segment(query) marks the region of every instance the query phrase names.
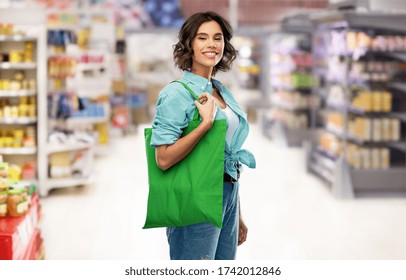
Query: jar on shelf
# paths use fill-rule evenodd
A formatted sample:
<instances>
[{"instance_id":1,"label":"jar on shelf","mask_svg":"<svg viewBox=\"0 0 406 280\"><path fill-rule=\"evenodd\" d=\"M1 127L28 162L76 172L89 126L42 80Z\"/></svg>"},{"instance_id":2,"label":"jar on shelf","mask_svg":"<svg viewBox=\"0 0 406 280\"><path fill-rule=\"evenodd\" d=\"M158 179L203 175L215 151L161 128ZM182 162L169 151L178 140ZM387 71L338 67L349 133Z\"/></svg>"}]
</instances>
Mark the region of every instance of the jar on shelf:
<instances>
[{"instance_id":1,"label":"jar on shelf","mask_svg":"<svg viewBox=\"0 0 406 280\"><path fill-rule=\"evenodd\" d=\"M23 215L26 211L26 202L23 197L22 192L20 189L12 189L8 191L7 204L7 209L9 216L14 217L18 217Z\"/></svg>"},{"instance_id":2,"label":"jar on shelf","mask_svg":"<svg viewBox=\"0 0 406 280\"><path fill-rule=\"evenodd\" d=\"M28 210L28 208L30 204L30 198L31 198L29 194L29 185L21 181L20 182L14 181L13 186L12 184L12 189L20 191L22 199L22 204L20 207L24 215Z\"/></svg>"}]
</instances>

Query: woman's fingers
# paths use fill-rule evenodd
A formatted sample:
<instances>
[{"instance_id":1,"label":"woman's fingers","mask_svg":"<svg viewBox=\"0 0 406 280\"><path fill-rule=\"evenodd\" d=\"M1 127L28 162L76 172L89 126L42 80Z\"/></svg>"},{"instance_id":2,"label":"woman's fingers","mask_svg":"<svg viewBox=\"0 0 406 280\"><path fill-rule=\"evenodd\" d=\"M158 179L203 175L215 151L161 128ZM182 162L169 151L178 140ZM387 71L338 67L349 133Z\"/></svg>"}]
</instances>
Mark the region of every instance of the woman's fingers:
<instances>
[{"instance_id":1,"label":"woman's fingers","mask_svg":"<svg viewBox=\"0 0 406 280\"><path fill-rule=\"evenodd\" d=\"M205 104L209 99L211 97L208 93L204 93L199 96L199 100L201 104Z\"/></svg>"},{"instance_id":2,"label":"woman's fingers","mask_svg":"<svg viewBox=\"0 0 406 280\"><path fill-rule=\"evenodd\" d=\"M199 96L200 105L195 99L195 103L203 120L214 120L216 112L216 104L214 98L208 93L203 93L203 94Z\"/></svg>"}]
</instances>

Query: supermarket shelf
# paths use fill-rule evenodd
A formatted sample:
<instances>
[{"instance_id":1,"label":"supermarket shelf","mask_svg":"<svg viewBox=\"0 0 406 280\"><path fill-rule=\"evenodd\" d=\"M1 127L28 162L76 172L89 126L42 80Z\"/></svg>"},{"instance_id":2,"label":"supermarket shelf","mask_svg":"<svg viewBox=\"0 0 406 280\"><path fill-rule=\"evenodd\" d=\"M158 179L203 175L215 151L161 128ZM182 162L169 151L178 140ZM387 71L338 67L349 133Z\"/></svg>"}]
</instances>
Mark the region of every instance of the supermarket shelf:
<instances>
[{"instance_id":1,"label":"supermarket shelf","mask_svg":"<svg viewBox=\"0 0 406 280\"><path fill-rule=\"evenodd\" d=\"M317 147L315 151L317 152L317 154L321 155L326 158L330 160L330 161L335 163L338 159L338 156L337 156L330 152L325 150L320 147Z\"/></svg>"},{"instance_id":2,"label":"supermarket shelf","mask_svg":"<svg viewBox=\"0 0 406 280\"><path fill-rule=\"evenodd\" d=\"M34 90L0 90L0 98L6 97L11 97L28 96L32 96L36 95L36 91Z\"/></svg>"},{"instance_id":3,"label":"supermarket shelf","mask_svg":"<svg viewBox=\"0 0 406 280\"><path fill-rule=\"evenodd\" d=\"M70 30L75 31L79 29L80 29L80 27L75 25L59 25L57 26L47 26L47 30L55 31L64 30Z\"/></svg>"},{"instance_id":4,"label":"supermarket shelf","mask_svg":"<svg viewBox=\"0 0 406 280\"><path fill-rule=\"evenodd\" d=\"M406 60L406 52L383 52L360 48L349 51L344 48L335 48L332 33L354 31L365 32L377 30L377 34L385 30L393 32L403 32L406 24L406 13L390 13L379 11L360 12L360 11L339 9L351 4L355 4L355 1L345 1L336 7L330 6L329 10L310 14L310 18L314 25L314 37L321 41L314 41L313 54L322 61L327 63L320 69L314 69L313 74L320 77L321 84L327 87L330 83L341 83L345 96L345 103L330 103L329 96L321 89L314 88L313 93L323 97L327 103L324 110L316 111L312 114L318 117L319 112L340 111L343 115L343 127L337 127L325 122L325 115L313 121L314 129L321 125L323 130L336 136L342 140L344 153L349 142L355 143L366 149L377 147L391 148L391 157L401 167L391 167L387 169L373 170L362 170L351 167L347 162L344 154L334 160L331 156L316 148L318 142L315 138L308 146L307 163L308 169L322 177L328 177L326 171L327 167L335 163L333 171L334 176L331 176L332 192L337 198L353 198L361 194L365 195L401 192L406 195L406 169L404 163L404 155L392 149L406 151L406 143L404 139L402 123L402 139L398 141L384 141L364 140L350 133L350 121L354 115L377 117L394 118L404 121L406 116L403 112L383 112L368 111L353 106L350 102L350 93L353 85L363 86L367 89L379 91L386 90L397 94L396 98L404 98L401 93L406 93L406 82L389 81L360 80L350 76L351 62L359 60L361 56L368 61L385 59L391 61L395 59L399 62ZM342 67L346 69L339 78L326 66L334 60L329 60L329 54L337 54L336 49L340 49L340 54L345 56ZM403 108L403 102L401 102L399 111Z\"/></svg>"},{"instance_id":5,"label":"supermarket shelf","mask_svg":"<svg viewBox=\"0 0 406 280\"><path fill-rule=\"evenodd\" d=\"M398 118L402 121L406 122L406 113L391 112L387 114L389 114L389 116L390 116Z\"/></svg>"},{"instance_id":6,"label":"supermarket shelf","mask_svg":"<svg viewBox=\"0 0 406 280\"><path fill-rule=\"evenodd\" d=\"M106 116L102 117L82 117L70 118L66 120L50 120L50 124L53 126L72 126L81 124L86 123L92 123L96 124L97 123L102 123L110 121L108 120L110 119Z\"/></svg>"},{"instance_id":7,"label":"supermarket shelf","mask_svg":"<svg viewBox=\"0 0 406 280\"><path fill-rule=\"evenodd\" d=\"M284 124L280 121L274 120L269 128L263 129L267 132L265 134L268 138L275 139L275 141L284 146L291 147L298 147L302 146L303 142L311 137L311 131L307 128L289 128Z\"/></svg>"},{"instance_id":8,"label":"supermarket shelf","mask_svg":"<svg viewBox=\"0 0 406 280\"><path fill-rule=\"evenodd\" d=\"M330 183L333 183L334 181L334 176L328 171L323 168L319 165L313 162L310 162L308 166L310 169L312 171L323 179Z\"/></svg>"},{"instance_id":9,"label":"supermarket shelf","mask_svg":"<svg viewBox=\"0 0 406 280\"><path fill-rule=\"evenodd\" d=\"M364 140L357 137L344 132L342 129L336 128L332 126L326 126L325 131L330 133L334 135L339 138L347 140L359 145L365 145L382 146L386 146L395 145L402 142L396 141L378 141Z\"/></svg>"},{"instance_id":10,"label":"supermarket shelf","mask_svg":"<svg viewBox=\"0 0 406 280\"><path fill-rule=\"evenodd\" d=\"M35 147L24 147L22 148L0 148L0 154L7 155L25 155L36 154L37 150L37 148Z\"/></svg>"},{"instance_id":11,"label":"supermarket shelf","mask_svg":"<svg viewBox=\"0 0 406 280\"><path fill-rule=\"evenodd\" d=\"M405 140L402 144L402 142L397 142L389 143L388 146L401 151L406 152L406 143Z\"/></svg>"},{"instance_id":12,"label":"supermarket shelf","mask_svg":"<svg viewBox=\"0 0 406 280\"><path fill-rule=\"evenodd\" d=\"M36 63L15 63L5 62L1 62L0 65L0 69L8 69L25 70L36 69L37 66Z\"/></svg>"},{"instance_id":13,"label":"supermarket shelf","mask_svg":"<svg viewBox=\"0 0 406 280\"><path fill-rule=\"evenodd\" d=\"M17 41L23 41L21 42L30 41L35 41L38 39L35 37L28 36L22 35L0 35L0 42Z\"/></svg>"},{"instance_id":14,"label":"supermarket shelf","mask_svg":"<svg viewBox=\"0 0 406 280\"><path fill-rule=\"evenodd\" d=\"M280 100L282 99L277 98L273 97L275 98L272 98L271 103L274 106L283 109L295 112L307 112L311 109L309 108L298 107L292 104L290 104L287 102Z\"/></svg>"},{"instance_id":15,"label":"supermarket shelf","mask_svg":"<svg viewBox=\"0 0 406 280\"><path fill-rule=\"evenodd\" d=\"M375 12L369 11L368 13L356 12L349 12L335 11L331 10L329 11L324 11L312 14L310 14L310 20L316 23L341 23L346 22L340 26L343 27L347 26L352 27L361 27L384 29L389 29L395 31L399 31L403 32L406 25L406 15L403 13L393 13Z\"/></svg>"},{"instance_id":16,"label":"supermarket shelf","mask_svg":"<svg viewBox=\"0 0 406 280\"><path fill-rule=\"evenodd\" d=\"M93 147L95 145L91 143L67 143L65 144L49 144L47 147L47 152L48 154L60 152L66 152L71 151L88 149Z\"/></svg>"},{"instance_id":17,"label":"supermarket shelf","mask_svg":"<svg viewBox=\"0 0 406 280\"><path fill-rule=\"evenodd\" d=\"M380 111L367 111L361 108L358 108L354 106L343 103L327 102L326 107L335 111L346 112L350 114L359 115L363 116L364 115L371 115L378 116L391 115L398 117L402 115L400 114L395 113Z\"/></svg>"},{"instance_id":18,"label":"supermarket shelf","mask_svg":"<svg viewBox=\"0 0 406 280\"><path fill-rule=\"evenodd\" d=\"M8 117L6 118L0 118L0 124L7 124L11 125L15 124L22 125L33 124L37 123L37 118L35 117Z\"/></svg>"},{"instance_id":19,"label":"supermarket shelf","mask_svg":"<svg viewBox=\"0 0 406 280\"><path fill-rule=\"evenodd\" d=\"M65 178L53 179L49 179L47 183L49 188L53 188L70 187L84 185L90 184L94 182L94 177L92 176L88 176L90 177L82 177L74 178L76 177Z\"/></svg>"},{"instance_id":20,"label":"supermarket shelf","mask_svg":"<svg viewBox=\"0 0 406 280\"><path fill-rule=\"evenodd\" d=\"M383 52L383 55L393 58L400 60L404 62L406 62L406 53L402 52L391 52L387 51L389 52Z\"/></svg>"},{"instance_id":21,"label":"supermarket shelf","mask_svg":"<svg viewBox=\"0 0 406 280\"><path fill-rule=\"evenodd\" d=\"M350 169L351 180L354 188L355 192L369 191L382 192L406 192L406 168L402 167L393 167L389 169L379 170L364 170Z\"/></svg>"},{"instance_id":22,"label":"supermarket shelf","mask_svg":"<svg viewBox=\"0 0 406 280\"><path fill-rule=\"evenodd\" d=\"M396 83L391 83L387 84L390 85L388 86L394 89L396 89L405 93L406 93L406 83L394 82Z\"/></svg>"}]
</instances>

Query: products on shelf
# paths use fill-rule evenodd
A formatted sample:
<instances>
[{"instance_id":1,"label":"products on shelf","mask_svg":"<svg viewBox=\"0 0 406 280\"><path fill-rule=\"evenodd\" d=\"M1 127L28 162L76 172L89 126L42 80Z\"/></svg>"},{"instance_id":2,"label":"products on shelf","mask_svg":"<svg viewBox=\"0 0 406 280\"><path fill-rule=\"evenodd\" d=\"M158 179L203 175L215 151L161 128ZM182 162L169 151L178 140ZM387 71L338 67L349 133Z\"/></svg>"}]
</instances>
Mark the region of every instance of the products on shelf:
<instances>
[{"instance_id":1,"label":"products on shelf","mask_svg":"<svg viewBox=\"0 0 406 280\"><path fill-rule=\"evenodd\" d=\"M7 211L9 216L12 217L18 217L23 215L27 213L28 209L28 204L26 192L24 192L18 189L8 190L7 203Z\"/></svg>"},{"instance_id":2,"label":"products on shelf","mask_svg":"<svg viewBox=\"0 0 406 280\"><path fill-rule=\"evenodd\" d=\"M34 186L26 181L21 181L20 174L21 170L18 166L4 162L0 162L0 168L1 172L0 181L0 217L4 217L8 216L13 217L18 217L26 214L29 208L31 201L31 197L35 190Z\"/></svg>"},{"instance_id":3,"label":"products on shelf","mask_svg":"<svg viewBox=\"0 0 406 280\"><path fill-rule=\"evenodd\" d=\"M71 30L57 29L55 30L49 30L48 33L47 41L48 49L48 54L52 55L59 54L64 54L66 51L66 47L70 44L76 44L77 40L77 36L75 32Z\"/></svg>"},{"instance_id":4,"label":"products on shelf","mask_svg":"<svg viewBox=\"0 0 406 280\"><path fill-rule=\"evenodd\" d=\"M14 34L14 24L10 23L0 23L0 35L10 36Z\"/></svg>"},{"instance_id":5,"label":"products on shelf","mask_svg":"<svg viewBox=\"0 0 406 280\"><path fill-rule=\"evenodd\" d=\"M270 124L265 126L265 135L271 135L276 138L282 139L290 146L300 146L309 135L308 131L310 120L310 110L320 106L320 97L311 94L311 90L314 84L314 80L311 71L313 61L311 51L311 37L309 33L305 32L282 32L273 34L268 38L269 48L269 78L268 82L269 88L268 99L271 103L272 109L265 113L266 122ZM274 122L281 123L287 129L274 129Z\"/></svg>"},{"instance_id":6,"label":"products on shelf","mask_svg":"<svg viewBox=\"0 0 406 280\"><path fill-rule=\"evenodd\" d=\"M299 109L310 109L314 107L320 107L320 97L313 95L306 95L296 91L276 90L272 97L271 101L276 104L281 106L281 107L285 105L286 109L290 109L294 110Z\"/></svg>"},{"instance_id":7,"label":"products on shelf","mask_svg":"<svg viewBox=\"0 0 406 280\"><path fill-rule=\"evenodd\" d=\"M4 119L17 118L26 117L35 118L37 109L36 100L36 96L22 96L12 102L11 100L3 99L0 100L0 119Z\"/></svg>"},{"instance_id":8,"label":"products on shelf","mask_svg":"<svg viewBox=\"0 0 406 280\"><path fill-rule=\"evenodd\" d=\"M27 41L26 43L25 41L23 46L17 49L14 48L8 51L9 52L4 52L4 51L0 53L0 63L2 62L19 63L30 63L34 62L34 46L33 42Z\"/></svg>"},{"instance_id":9,"label":"products on shelf","mask_svg":"<svg viewBox=\"0 0 406 280\"><path fill-rule=\"evenodd\" d=\"M21 201L17 203L21 198L20 198L14 194L10 195L13 197L10 201L11 210L13 213L15 205L17 216L12 216L0 217L0 260L32 260L43 259L44 251L42 244L43 244L40 230L38 226L38 222L41 216L41 209L35 187L30 188L32 191L31 200L28 195L26 201L26 202ZM24 207L27 207L23 214L19 213ZM23 204L27 205L28 200L30 202L28 206L22 206ZM26 193L21 188L20 193ZM26 198L24 194L20 197Z\"/></svg>"},{"instance_id":10,"label":"products on shelf","mask_svg":"<svg viewBox=\"0 0 406 280\"><path fill-rule=\"evenodd\" d=\"M95 131L97 132L98 136L98 143L102 144L106 144L109 143L109 123L107 122L103 122L99 123L96 123L95 126Z\"/></svg>"},{"instance_id":11,"label":"products on shelf","mask_svg":"<svg viewBox=\"0 0 406 280\"><path fill-rule=\"evenodd\" d=\"M0 129L0 148L11 148L32 147L36 147L36 132L34 127L23 127L25 128L7 129Z\"/></svg>"},{"instance_id":12,"label":"products on shelf","mask_svg":"<svg viewBox=\"0 0 406 280\"><path fill-rule=\"evenodd\" d=\"M30 90L35 91L36 89L36 83L35 79L30 79L26 78L25 73L22 71L16 71L14 74L12 79L4 78L6 77L2 78L1 77L0 75L0 96L2 95L2 91L19 90Z\"/></svg>"},{"instance_id":13,"label":"products on shelf","mask_svg":"<svg viewBox=\"0 0 406 280\"><path fill-rule=\"evenodd\" d=\"M58 13L49 13L47 17L47 25L48 27L57 28L61 28L77 26L79 23L79 15L72 13L66 12L68 13L60 13L56 12Z\"/></svg>"},{"instance_id":14,"label":"products on shelf","mask_svg":"<svg viewBox=\"0 0 406 280\"><path fill-rule=\"evenodd\" d=\"M49 178L71 178L72 176L81 177L86 177L90 175L92 167L90 163L92 155L89 154L85 148L84 150L80 150L64 152L56 152L49 155Z\"/></svg>"},{"instance_id":15,"label":"products on shelf","mask_svg":"<svg viewBox=\"0 0 406 280\"><path fill-rule=\"evenodd\" d=\"M349 74L349 79L356 82L359 81L386 82L392 80L396 73L404 67L405 63L403 63L392 61L385 61L372 60L368 61L352 61Z\"/></svg>"},{"instance_id":16,"label":"products on shelf","mask_svg":"<svg viewBox=\"0 0 406 280\"><path fill-rule=\"evenodd\" d=\"M371 36L364 32L351 31L346 34L346 46L348 50L352 51L357 49L361 49L363 48L375 51L406 51L406 36L402 35L383 35Z\"/></svg>"},{"instance_id":17,"label":"products on shelf","mask_svg":"<svg viewBox=\"0 0 406 280\"><path fill-rule=\"evenodd\" d=\"M77 62L77 59L74 57L50 57L48 60L48 77L51 79L56 79L60 80L65 79L69 77L73 77L75 74ZM60 88L56 86L54 85L55 88Z\"/></svg>"},{"instance_id":18,"label":"products on shelf","mask_svg":"<svg viewBox=\"0 0 406 280\"><path fill-rule=\"evenodd\" d=\"M346 154L345 158L348 164L354 168L359 169L371 170L376 169L386 169L390 168L390 149L386 147L375 148L371 147L366 147L352 143L349 143L347 146ZM341 156L343 148L343 141L333 135L329 133L322 133L319 138L319 144L321 151L322 151L335 158Z\"/></svg>"},{"instance_id":19,"label":"products on shelf","mask_svg":"<svg viewBox=\"0 0 406 280\"><path fill-rule=\"evenodd\" d=\"M239 52L239 56L237 56L236 63L236 72L240 86L244 88L254 89L255 88L259 88L259 82L260 84L259 76L261 72L260 59L261 59L260 50L262 46L260 39L256 37L244 36L236 36L234 43Z\"/></svg>"},{"instance_id":20,"label":"products on shelf","mask_svg":"<svg viewBox=\"0 0 406 280\"><path fill-rule=\"evenodd\" d=\"M329 89L328 94L326 100L328 104L334 106L347 107L351 113L351 109L358 109L362 112L392 112L392 93L388 91L384 90L379 91L371 90L355 90L351 92L350 100L350 104L346 106L347 102L346 97L343 87L340 85L332 85Z\"/></svg>"},{"instance_id":21,"label":"products on shelf","mask_svg":"<svg viewBox=\"0 0 406 280\"><path fill-rule=\"evenodd\" d=\"M337 137L330 133L321 133L319 137L319 145L321 148L321 150L326 152L330 155L331 155L335 158L339 157L342 151L342 143Z\"/></svg>"},{"instance_id":22,"label":"products on shelf","mask_svg":"<svg viewBox=\"0 0 406 280\"><path fill-rule=\"evenodd\" d=\"M311 88L313 84L313 78L312 74L304 72L302 73L291 73L277 74L272 76L271 81L272 86L276 88L298 89L311 89Z\"/></svg>"},{"instance_id":23,"label":"products on shelf","mask_svg":"<svg viewBox=\"0 0 406 280\"><path fill-rule=\"evenodd\" d=\"M358 108L367 112L392 112L392 94L387 91L372 91L362 90L364 91L359 91L357 96L353 97L352 102L352 106Z\"/></svg>"},{"instance_id":24,"label":"products on shelf","mask_svg":"<svg viewBox=\"0 0 406 280\"><path fill-rule=\"evenodd\" d=\"M390 148L369 148L360 146L353 144L349 144L347 148L346 159L349 164L353 167L357 169L364 169L368 170L377 169L388 169L390 166Z\"/></svg>"},{"instance_id":25,"label":"products on shelf","mask_svg":"<svg viewBox=\"0 0 406 280\"><path fill-rule=\"evenodd\" d=\"M400 123L399 119L383 118L371 118L357 117L349 123L349 133L354 136L365 141L372 141L376 142L383 141L393 141L395 142L400 140Z\"/></svg>"},{"instance_id":26,"label":"products on shelf","mask_svg":"<svg viewBox=\"0 0 406 280\"><path fill-rule=\"evenodd\" d=\"M400 120L395 118L381 117L358 117L352 116L348 121L348 136L352 136L361 141L379 142L386 141L392 142L400 141L401 135L401 129ZM326 121L326 127L331 130L344 135L345 130L344 121L344 113L337 113L331 112L327 114Z\"/></svg>"}]
</instances>

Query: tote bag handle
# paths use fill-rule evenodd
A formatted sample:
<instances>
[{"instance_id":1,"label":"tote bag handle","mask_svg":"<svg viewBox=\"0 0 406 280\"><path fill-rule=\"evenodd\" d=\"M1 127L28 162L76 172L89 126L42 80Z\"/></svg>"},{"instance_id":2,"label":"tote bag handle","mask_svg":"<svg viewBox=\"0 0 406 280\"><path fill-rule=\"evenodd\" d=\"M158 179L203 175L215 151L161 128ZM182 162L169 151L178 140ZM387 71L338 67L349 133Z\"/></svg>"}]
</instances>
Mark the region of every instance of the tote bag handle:
<instances>
[{"instance_id":1,"label":"tote bag handle","mask_svg":"<svg viewBox=\"0 0 406 280\"><path fill-rule=\"evenodd\" d=\"M177 82L183 85L185 89L189 91L189 92L193 97L196 100L200 103L200 101L198 97L190 88L187 84L181 81L177 80L172 82ZM198 121L200 119L199 114L199 112L197 108L195 108L193 119L194 121Z\"/></svg>"}]
</instances>

